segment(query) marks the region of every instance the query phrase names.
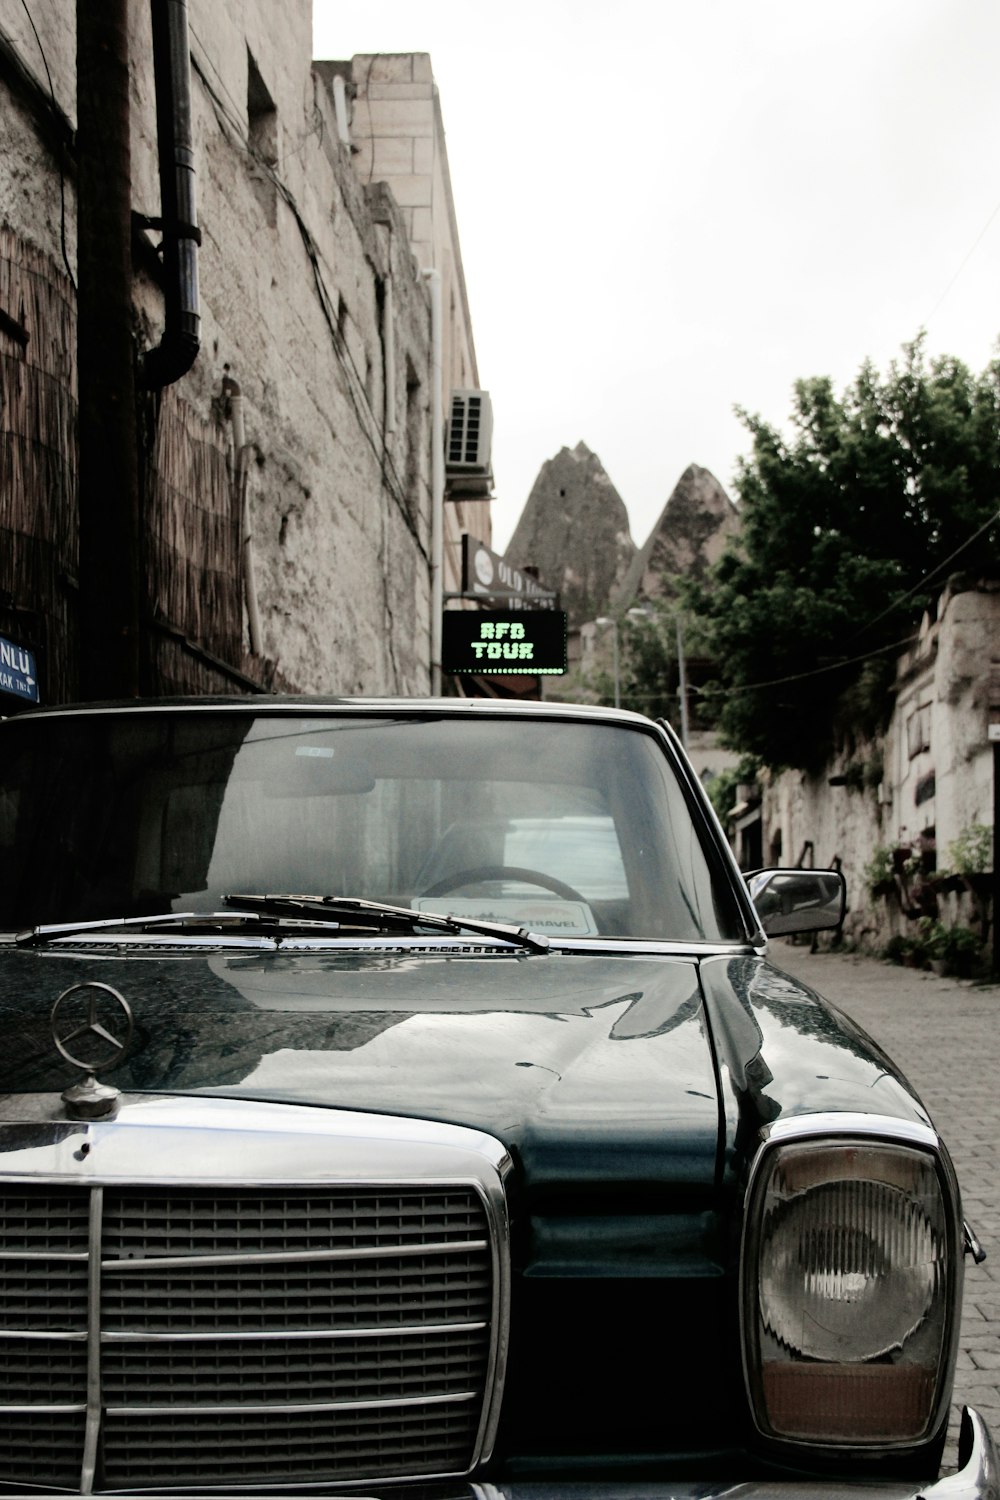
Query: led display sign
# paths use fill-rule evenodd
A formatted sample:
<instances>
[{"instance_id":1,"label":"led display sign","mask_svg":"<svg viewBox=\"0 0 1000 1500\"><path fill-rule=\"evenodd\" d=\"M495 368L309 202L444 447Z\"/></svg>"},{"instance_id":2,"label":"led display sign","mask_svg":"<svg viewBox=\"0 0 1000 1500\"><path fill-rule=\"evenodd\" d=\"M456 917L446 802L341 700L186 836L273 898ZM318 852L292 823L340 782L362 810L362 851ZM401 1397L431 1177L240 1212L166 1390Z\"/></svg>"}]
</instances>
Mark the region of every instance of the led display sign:
<instances>
[{"instance_id":1,"label":"led display sign","mask_svg":"<svg viewBox=\"0 0 1000 1500\"><path fill-rule=\"evenodd\" d=\"M450 610L443 613L442 668L447 673L482 674L556 675L566 672L566 614L562 610L515 610L505 611Z\"/></svg>"}]
</instances>

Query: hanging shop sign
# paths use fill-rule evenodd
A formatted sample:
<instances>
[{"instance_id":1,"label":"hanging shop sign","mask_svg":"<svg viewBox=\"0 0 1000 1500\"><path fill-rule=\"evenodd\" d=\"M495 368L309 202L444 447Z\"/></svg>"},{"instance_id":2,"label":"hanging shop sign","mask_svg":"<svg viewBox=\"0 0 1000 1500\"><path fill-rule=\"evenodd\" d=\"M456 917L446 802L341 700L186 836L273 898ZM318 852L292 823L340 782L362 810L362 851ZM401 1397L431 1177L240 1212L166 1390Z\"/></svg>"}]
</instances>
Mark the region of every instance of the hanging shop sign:
<instances>
[{"instance_id":1,"label":"hanging shop sign","mask_svg":"<svg viewBox=\"0 0 1000 1500\"><path fill-rule=\"evenodd\" d=\"M513 567L483 543L465 532L462 537L462 594L466 597L478 597L502 602L506 608L530 607L553 609L557 602L556 593L545 588L532 574Z\"/></svg>"},{"instance_id":2,"label":"hanging shop sign","mask_svg":"<svg viewBox=\"0 0 1000 1500\"><path fill-rule=\"evenodd\" d=\"M442 648L442 668L446 673L475 674L557 675L566 672L566 615L564 611L515 608L504 611L449 610L443 613Z\"/></svg>"}]
</instances>

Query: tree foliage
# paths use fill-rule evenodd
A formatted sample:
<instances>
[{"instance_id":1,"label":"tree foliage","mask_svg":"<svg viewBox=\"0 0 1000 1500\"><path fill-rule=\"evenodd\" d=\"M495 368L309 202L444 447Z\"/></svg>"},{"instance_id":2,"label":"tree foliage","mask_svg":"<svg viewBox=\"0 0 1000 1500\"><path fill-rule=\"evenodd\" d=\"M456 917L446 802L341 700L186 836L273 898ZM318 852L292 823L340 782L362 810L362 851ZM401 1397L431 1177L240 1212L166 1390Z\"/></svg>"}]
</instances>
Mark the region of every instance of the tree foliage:
<instances>
[{"instance_id":1,"label":"tree foliage","mask_svg":"<svg viewBox=\"0 0 1000 1500\"><path fill-rule=\"evenodd\" d=\"M654 718L665 717L678 729L682 719L679 650L687 653L689 675L692 661L700 663L705 649L696 618L686 619L678 601L681 579L672 579L669 597L654 604L618 610L613 615L618 635L619 685L621 706ZM609 706L615 701L610 636L602 639L601 666L586 673L582 683L564 679L560 689L550 689L550 697L564 692L566 701L574 701L581 686L585 697ZM698 718L698 704L692 697L699 689L688 684L688 711L691 718Z\"/></svg>"},{"instance_id":2,"label":"tree foliage","mask_svg":"<svg viewBox=\"0 0 1000 1500\"><path fill-rule=\"evenodd\" d=\"M678 692L679 671L673 617L651 607L643 618L625 616L622 682L622 704L655 718L664 717L678 724L680 715Z\"/></svg>"},{"instance_id":3,"label":"tree foliage","mask_svg":"<svg viewBox=\"0 0 1000 1500\"><path fill-rule=\"evenodd\" d=\"M737 471L742 530L703 583L689 588L687 606L695 612L718 678L704 689L727 743L773 767L817 768L834 746L840 718L870 732L888 717L894 656L939 593L947 576L957 570L987 571L996 564L1000 499L1000 360L977 377L953 357L928 360L920 337L882 379L869 362L839 400L826 377L797 382L789 437L756 415L740 414L752 437L752 452Z\"/></svg>"}]
</instances>

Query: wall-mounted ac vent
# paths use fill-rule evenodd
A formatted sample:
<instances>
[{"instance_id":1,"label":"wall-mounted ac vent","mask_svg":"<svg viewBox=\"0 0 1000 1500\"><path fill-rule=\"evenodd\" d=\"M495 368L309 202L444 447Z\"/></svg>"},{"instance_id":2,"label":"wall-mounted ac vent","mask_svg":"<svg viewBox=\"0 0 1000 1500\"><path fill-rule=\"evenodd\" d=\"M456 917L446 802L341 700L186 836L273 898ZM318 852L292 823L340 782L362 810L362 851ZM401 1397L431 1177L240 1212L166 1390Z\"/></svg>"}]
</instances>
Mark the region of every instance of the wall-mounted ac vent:
<instances>
[{"instance_id":1,"label":"wall-mounted ac vent","mask_svg":"<svg viewBox=\"0 0 1000 1500\"><path fill-rule=\"evenodd\" d=\"M492 481L491 458L492 426L492 409L488 392L479 390L461 390L452 392L445 453L445 468L450 490L469 489L468 481L476 481L475 491L481 495L489 492Z\"/></svg>"}]
</instances>

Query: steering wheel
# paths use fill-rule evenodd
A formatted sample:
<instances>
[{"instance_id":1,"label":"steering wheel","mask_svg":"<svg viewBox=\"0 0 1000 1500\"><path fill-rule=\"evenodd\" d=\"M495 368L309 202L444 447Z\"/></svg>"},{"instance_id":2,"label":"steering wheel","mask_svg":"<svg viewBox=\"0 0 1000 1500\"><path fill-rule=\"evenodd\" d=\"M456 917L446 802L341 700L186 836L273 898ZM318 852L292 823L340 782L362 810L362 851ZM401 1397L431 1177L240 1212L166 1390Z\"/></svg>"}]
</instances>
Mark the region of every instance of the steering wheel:
<instances>
[{"instance_id":1,"label":"steering wheel","mask_svg":"<svg viewBox=\"0 0 1000 1500\"><path fill-rule=\"evenodd\" d=\"M449 893L464 885L499 880L515 880L539 886L566 900L586 902L586 898L573 887L542 872L530 868L501 865L484 865L463 870L442 879L420 893L425 897L433 897Z\"/></svg>"}]
</instances>

